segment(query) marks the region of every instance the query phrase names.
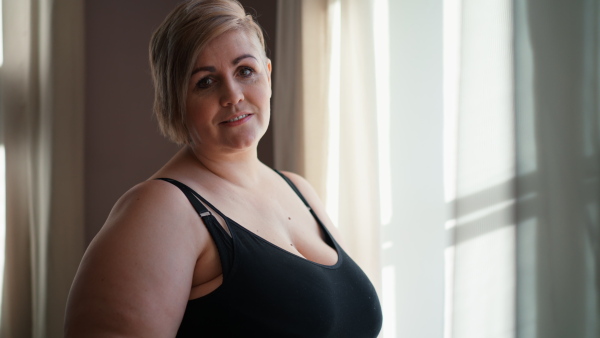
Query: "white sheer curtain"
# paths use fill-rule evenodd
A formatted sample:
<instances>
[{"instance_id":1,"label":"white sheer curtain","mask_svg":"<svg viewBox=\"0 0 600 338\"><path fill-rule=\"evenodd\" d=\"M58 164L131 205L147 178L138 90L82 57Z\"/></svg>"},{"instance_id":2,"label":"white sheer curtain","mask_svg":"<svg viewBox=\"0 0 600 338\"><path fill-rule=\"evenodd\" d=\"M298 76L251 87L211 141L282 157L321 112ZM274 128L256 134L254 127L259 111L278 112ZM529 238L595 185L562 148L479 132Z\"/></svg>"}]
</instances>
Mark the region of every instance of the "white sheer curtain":
<instances>
[{"instance_id":1,"label":"white sheer curtain","mask_svg":"<svg viewBox=\"0 0 600 338\"><path fill-rule=\"evenodd\" d=\"M517 336L522 337L600 337L600 91L600 0L555 1L520 0L515 2L515 106L517 145L516 216L517 226Z\"/></svg>"},{"instance_id":2,"label":"white sheer curtain","mask_svg":"<svg viewBox=\"0 0 600 338\"><path fill-rule=\"evenodd\" d=\"M384 311L383 337L438 337L455 338L506 337L547 338L600 336L600 96L600 0L521 0L323 1L280 1L280 23L297 20L307 26L309 18L304 6L320 5L314 32L325 40L314 40L302 30L293 39L284 31L278 30L278 47L301 63L303 71L289 75L295 64L276 59L275 70L281 72L274 82L279 93L293 92L296 101L275 96L274 117L277 123L307 116L330 117L315 129L305 122L281 127L275 142L286 155L301 154L304 167L316 163L326 181L314 179L334 214L363 267L382 284L381 295ZM389 50L367 40L380 38L379 21L371 15L378 4L387 8ZM322 48L320 61L331 60L319 73L311 72L297 48ZM327 96L329 105L319 96L320 109L287 109L277 100L284 99L289 104L311 99L310 87ZM319 156L308 155L314 144L297 153L293 143L314 131L309 140L321 142L328 158L318 148ZM390 60L382 82L379 60ZM389 90L389 98L373 106L379 93ZM378 218L384 226L364 227ZM325 88L318 80L337 85ZM374 113L385 111L388 103L389 116ZM302 165L291 169L302 172ZM379 246L379 231L384 242ZM384 172L390 170L389 182Z\"/></svg>"},{"instance_id":3,"label":"white sheer curtain","mask_svg":"<svg viewBox=\"0 0 600 338\"><path fill-rule=\"evenodd\" d=\"M290 0L278 2L277 39L277 58L274 62L274 96L272 120L274 125L275 151L275 165L278 169L296 172L310 181L322 199L326 196L326 178L328 147L327 143L323 141L328 133L328 93L331 31L328 19L328 0Z\"/></svg>"},{"instance_id":4,"label":"white sheer curtain","mask_svg":"<svg viewBox=\"0 0 600 338\"><path fill-rule=\"evenodd\" d=\"M374 64L372 1L354 0L283 0L278 3L279 8L277 46L278 59L274 63L275 100L273 106L273 117L275 129L275 163L278 168L297 172L303 175L313 184L324 201L336 201L327 205L330 214L342 232L349 251L367 273L378 289L380 284L380 242L379 233L380 221L378 175L377 129Z\"/></svg>"},{"instance_id":5,"label":"white sheer curtain","mask_svg":"<svg viewBox=\"0 0 600 338\"><path fill-rule=\"evenodd\" d=\"M446 330L446 337L577 337L600 337L599 287L600 205L598 139L600 107L598 103L599 59L599 2L595 0L553 1L521 0L447 1L446 18L455 23L456 36L445 41L458 47L447 49L446 61L456 56L455 89L448 88L456 98L456 106L448 109L448 121L455 126L454 171L452 242L449 249L454 255L450 261L453 286L447 289L451 301Z\"/></svg>"},{"instance_id":6,"label":"white sheer curtain","mask_svg":"<svg viewBox=\"0 0 600 338\"><path fill-rule=\"evenodd\" d=\"M0 327L0 337L61 337L66 300L70 286L83 251L83 6L80 1L21 0L3 1L4 62L0 70L0 97L6 156L6 243Z\"/></svg>"},{"instance_id":7,"label":"white sheer curtain","mask_svg":"<svg viewBox=\"0 0 600 338\"><path fill-rule=\"evenodd\" d=\"M452 225L454 258L453 265L453 290L446 290L452 293L452 321L446 324L451 326L452 337L512 337L515 329L515 220L515 153L513 94L512 4L510 0L478 1L463 0L460 9L460 32L458 36L459 50L457 103L456 130L456 176L450 179L455 180L455 195L452 202L455 221Z\"/></svg>"},{"instance_id":8,"label":"white sheer curtain","mask_svg":"<svg viewBox=\"0 0 600 338\"><path fill-rule=\"evenodd\" d=\"M274 64L275 101L273 107L273 119L275 123L276 166L305 174L321 194L335 223L339 225L351 255L368 274L379 291L384 313L383 337L438 337L442 334L443 282L444 207L442 189L442 155L441 6L432 7L430 2L408 3L402 2L347 0L283 0L278 3L279 9L277 43L277 58ZM432 15L418 25L432 41L423 42L420 35L412 33L411 23L418 22L419 15ZM427 92L416 95L409 90L416 87ZM402 29L402 43L394 43ZM306 167L319 177L313 178ZM309 116L315 124L308 124ZM308 51L312 56L304 58ZM307 108L306 101L313 103Z\"/></svg>"},{"instance_id":9,"label":"white sheer curtain","mask_svg":"<svg viewBox=\"0 0 600 338\"><path fill-rule=\"evenodd\" d=\"M379 184L378 128L373 25L373 1L359 0L340 0L340 61L332 59L332 65L336 67L339 61L339 112L336 119L329 122L339 124L339 171L331 174L329 180L339 179L337 194L339 202L338 217L340 228L354 257L379 290L381 269L380 258L381 254L380 225L381 227ZM335 162L336 150L332 149L330 156Z\"/></svg>"}]
</instances>

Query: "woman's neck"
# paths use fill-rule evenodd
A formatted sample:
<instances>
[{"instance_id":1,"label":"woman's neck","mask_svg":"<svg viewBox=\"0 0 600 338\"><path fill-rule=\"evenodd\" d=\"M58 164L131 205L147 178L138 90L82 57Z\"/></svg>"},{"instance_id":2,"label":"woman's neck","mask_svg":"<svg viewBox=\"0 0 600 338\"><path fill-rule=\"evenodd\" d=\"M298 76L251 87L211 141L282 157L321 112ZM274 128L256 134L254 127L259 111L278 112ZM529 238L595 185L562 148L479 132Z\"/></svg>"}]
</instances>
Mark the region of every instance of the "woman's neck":
<instances>
[{"instance_id":1,"label":"woman's neck","mask_svg":"<svg viewBox=\"0 0 600 338\"><path fill-rule=\"evenodd\" d=\"M261 170L264 170L264 164L258 160L256 147L242 151L229 153L222 153L212 154L200 151L189 146L185 150L198 167L219 178L235 185L242 187L247 187L254 186L259 183Z\"/></svg>"}]
</instances>

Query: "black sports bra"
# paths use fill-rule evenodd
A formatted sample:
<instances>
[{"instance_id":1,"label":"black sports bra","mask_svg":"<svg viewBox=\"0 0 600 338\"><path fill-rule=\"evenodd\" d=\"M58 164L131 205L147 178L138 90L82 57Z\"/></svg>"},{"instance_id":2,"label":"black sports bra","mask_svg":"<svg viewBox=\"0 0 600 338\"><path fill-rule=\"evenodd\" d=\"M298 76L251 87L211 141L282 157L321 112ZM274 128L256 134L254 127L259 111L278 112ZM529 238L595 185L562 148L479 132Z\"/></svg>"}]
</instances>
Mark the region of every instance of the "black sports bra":
<instances>
[{"instance_id":1,"label":"black sports bra","mask_svg":"<svg viewBox=\"0 0 600 338\"><path fill-rule=\"evenodd\" d=\"M326 235L326 242L338 252L338 261L332 266L319 264L295 255L271 243L228 218L192 189L177 181L166 178L160 178L179 188L187 197L205 224L218 249L223 273L223 282L216 290L206 295L188 302L177 337L293 337L312 338L327 337L362 338L377 337L382 325L381 307L375 290L368 278L352 259L345 253L311 209L310 211ZM203 203L223 217L231 234L231 237L206 208ZM310 207L295 185L286 177L278 172L308 207Z\"/></svg>"}]
</instances>

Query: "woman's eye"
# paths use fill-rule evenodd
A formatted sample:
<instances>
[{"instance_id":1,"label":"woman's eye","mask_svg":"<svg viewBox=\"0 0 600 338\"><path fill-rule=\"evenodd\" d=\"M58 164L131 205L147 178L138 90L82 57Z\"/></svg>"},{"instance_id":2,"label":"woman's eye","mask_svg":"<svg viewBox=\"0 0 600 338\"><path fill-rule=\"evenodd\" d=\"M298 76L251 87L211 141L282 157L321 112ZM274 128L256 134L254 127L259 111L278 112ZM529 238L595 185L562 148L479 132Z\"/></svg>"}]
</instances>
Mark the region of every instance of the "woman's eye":
<instances>
[{"instance_id":1,"label":"woman's eye","mask_svg":"<svg viewBox=\"0 0 600 338\"><path fill-rule=\"evenodd\" d=\"M248 67L242 67L239 72L239 74L243 77L249 77L253 75L254 71L252 68Z\"/></svg>"},{"instance_id":2,"label":"woman's eye","mask_svg":"<svg viewBox=\"0 0 600 338\"><path fill-rule=\"evenodd\" d=\"M211 86L213 84L214 80L209 77L207 77L199 80L196 85L199 88L207 88Z\"/></svg>"}]
</instances>

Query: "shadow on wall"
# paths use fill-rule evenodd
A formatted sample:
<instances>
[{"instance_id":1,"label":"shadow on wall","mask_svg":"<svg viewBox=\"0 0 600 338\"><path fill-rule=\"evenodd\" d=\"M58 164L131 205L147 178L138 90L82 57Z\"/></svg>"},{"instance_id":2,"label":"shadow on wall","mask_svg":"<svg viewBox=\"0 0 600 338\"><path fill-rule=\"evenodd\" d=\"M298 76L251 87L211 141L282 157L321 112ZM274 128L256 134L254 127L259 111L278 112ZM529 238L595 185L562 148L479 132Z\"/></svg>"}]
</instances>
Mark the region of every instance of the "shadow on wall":
<instances>
[{"instance_id":1,"label":"shadow on wall","mask_svg":"<svg viewBox=\"0 0 600 338\"><path fill-rule=\"evenodd\" d=\"M516 35L529 39L531 55L516 54L516 74L533 74L530 83L517 82L517 111L519 176L516 184L518 195L517 214L518 226L518 310L522 322L518 323L521 337L556 337L596 337L600 335L600 186L599 89L599 25L600 5L598 1L574 1L570 2L529 0L526 9L521 2L524 15L516 30Z\"/></svg>"}]
</instances>

